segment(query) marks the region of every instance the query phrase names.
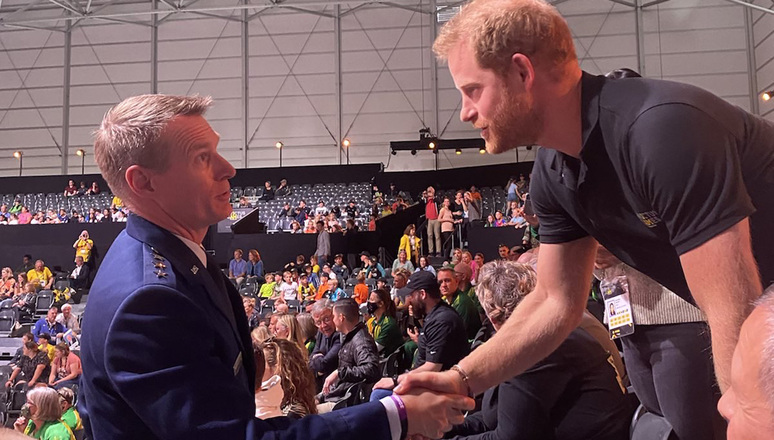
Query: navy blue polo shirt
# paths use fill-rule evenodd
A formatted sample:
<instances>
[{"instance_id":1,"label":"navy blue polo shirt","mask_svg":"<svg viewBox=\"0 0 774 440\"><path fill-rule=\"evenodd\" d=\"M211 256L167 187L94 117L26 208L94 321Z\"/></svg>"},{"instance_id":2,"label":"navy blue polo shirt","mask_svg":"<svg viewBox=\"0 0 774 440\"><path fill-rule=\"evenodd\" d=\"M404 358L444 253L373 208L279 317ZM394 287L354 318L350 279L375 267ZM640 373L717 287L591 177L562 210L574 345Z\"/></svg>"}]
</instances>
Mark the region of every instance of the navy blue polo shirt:
<instances>
[{"instance_id":1,"label":"navy blue polo shirt","mask_svg":"<svg viewBox=\"0 0 774 440\"><path fill-rule=\"evenodd\" d=\"M578 159L552 149L540 148L535 162L531 185L531 198L539 218L542 243L563 243L591 235L621 260L649 276L687 300L693 303L678 256L699 246L745 218L750 217L753 248L765 286L774 280L774 124L748 113L697 87L673 82L640 78L609 79L584 73L582 79L582 150Z\"/></svg>"},{"instance_id":2,"label":"navy blue polo shirt","mask_svg":"<svg viewBox=\"0 0 774 440\"><path fill-rule=\"evenodd\" d=\"M426 361L442 365L442 370L447 370L469 354L470 349L463 321L459 314L450 306L441 299L428 313L424 320L418 339L418 351L416 367L422 366Z\"/></svg>"}]
</instances>

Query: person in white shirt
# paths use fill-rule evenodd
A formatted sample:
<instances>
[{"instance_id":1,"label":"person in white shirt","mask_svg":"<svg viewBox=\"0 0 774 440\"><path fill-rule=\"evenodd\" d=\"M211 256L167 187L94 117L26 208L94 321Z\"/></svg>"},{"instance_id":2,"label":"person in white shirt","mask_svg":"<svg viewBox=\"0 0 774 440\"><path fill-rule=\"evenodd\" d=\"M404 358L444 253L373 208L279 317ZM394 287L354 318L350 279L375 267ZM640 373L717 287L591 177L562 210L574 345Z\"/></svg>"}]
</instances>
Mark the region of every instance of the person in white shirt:
<instances>
[{"instance_id":1,"label":"person in white shirt","mask_svg":"<svg viewBox=\"0 0 774 440\"><path fill-rule=\"evenodd\" d=\"M319 216L323 217L328 215L329 211L325 204L323 200L320 200L314 212L315 216Z\"/></svg>"},{"instance_id":2,"label":"person in white shirt","mask_svg":"<svg viewBox=\"0 0 774 440\"><path fill-rule=\"evenodd\" d=\"M84 264L84 260L82 256L77 256L75 260L76 266L75 268L68 277L70 279L71 287L75 289L81 289L86 288L88 283L89 277L89 267Z\"/></svg>"},{"instance_id":3,"label":"person in white shirt","mask_svg":"<svg viewBox=\"0 0 774 440\"><path fill-rule=\"evenodd\" d=\"M72 312L72 305L68 304L64 304L61 309L61 313L57 314L55 321L65 326L68 330L72 330L74 333L79 334L80 332L80 327L78 319Z\"/></svg>"},{"instance_id":4,"label":"person in white shirt","mask_svg":"<svg viewBox=\"0 0 774 440\"><path fill-rule=\"evenodd\" d=\"M280 297L287 301L288 300L301 300L300 294L298 291L298 284L292 280L292 272L288 270L283 272L283 281L279 287Z\"/></svg>"}]
</instances>

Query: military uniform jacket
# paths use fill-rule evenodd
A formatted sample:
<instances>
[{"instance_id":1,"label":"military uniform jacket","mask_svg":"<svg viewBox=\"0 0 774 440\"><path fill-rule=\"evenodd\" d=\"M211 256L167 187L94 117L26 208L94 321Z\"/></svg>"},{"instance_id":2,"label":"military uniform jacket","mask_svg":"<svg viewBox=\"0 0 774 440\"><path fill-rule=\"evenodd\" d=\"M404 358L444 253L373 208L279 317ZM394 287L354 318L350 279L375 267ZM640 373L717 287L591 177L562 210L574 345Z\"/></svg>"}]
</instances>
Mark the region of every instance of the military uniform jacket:
<instances>
[{"instance_id":1,"label":"military uniform jacket","mask_svg":"<svg viewBox=\"0 0 774 440\"><path fill-rule=\"evenodd\" d=\"M390 434L386 411L380 402L320 416L310 416L292 423L284 417L265 421L254 418L255 369L247 321L237 292L211 259L206 267L182 241L169 232L136 215L130 215L126 229L115 240L96 276L84 317L81 355L83 367L78 409L82 414L89 436L95 440L146 439L335 439L339 440L369 438L388 440Z\"/></svg>"}]
</instances>

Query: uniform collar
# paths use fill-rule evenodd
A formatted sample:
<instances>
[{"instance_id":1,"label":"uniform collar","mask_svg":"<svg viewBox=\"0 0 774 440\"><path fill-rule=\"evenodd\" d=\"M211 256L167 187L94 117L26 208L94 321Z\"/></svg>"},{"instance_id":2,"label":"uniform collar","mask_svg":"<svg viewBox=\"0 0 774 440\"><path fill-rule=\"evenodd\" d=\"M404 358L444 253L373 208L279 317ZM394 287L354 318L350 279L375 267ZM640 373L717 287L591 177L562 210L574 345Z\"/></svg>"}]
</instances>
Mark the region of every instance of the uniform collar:
<instances>
[{"instance_id":1,"label":"uniform collar","mask_svg":"<svg viewBox=\"0 0 774 440\"><path fill-rule=\"evenodd\" d=\"M191 240L176 234L172 234L176 237L182 241L196 256L205 268L207 267L207 262L206 253L204 249L201 244L197 244Z\"/></svg>"}]
</instances>

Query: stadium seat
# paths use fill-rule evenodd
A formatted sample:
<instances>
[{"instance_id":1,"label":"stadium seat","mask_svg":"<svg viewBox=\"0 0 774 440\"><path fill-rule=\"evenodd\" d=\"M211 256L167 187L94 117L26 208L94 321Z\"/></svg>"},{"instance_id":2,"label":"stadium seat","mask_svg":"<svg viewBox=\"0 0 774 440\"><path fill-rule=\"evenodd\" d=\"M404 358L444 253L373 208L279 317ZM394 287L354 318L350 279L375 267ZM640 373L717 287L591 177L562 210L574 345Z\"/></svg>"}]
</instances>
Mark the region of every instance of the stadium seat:
<instances>
[{"instance_id":1,"label":"stadium seat","mask_svg":"<svg viewBox=\"0 0 774 440\"><path fill-rule=\"evenodd\" d=\"M56 281L54 285L54 289L60 291L60 292L70 287L70 283L69 279L60 279Z\"/></svg>"},{"instance_id":2,"label":"stadium seat","mask_svg":"<svg viewBox=\"0 0 774 440\"><path fill-rule=\"evenodd\" d=\"M301 302L298 300L287 300L287 304L291 312L298 313L300 313L301 309Z\"/></svg>"},{"instance_id":3,"label":"stadium seat","mask_svg":"<svg viewBox=\"0 0 774 440\"><path fill-rule=\"evenodd\" d=\"M53 304L53 298L54 296L52 290L42 290L37 293L35 312L36 315L45 315Z\"/></svg>"},{"instance_id":4,"label":"stadium seat","mask_svg":"<svg viewBox=\"0 0 774 440\"><path fill-rule=\"evenodd\" d=\"M272 311L273 313L274 303L275 301L271 299L267 299L262 303L260 311L261 316L264 317L268 316Z\"/></svg>"},{"instance_id":5,"label":"stadium seat","mask_svg":"<svg viewBox=\"0 0 774 440\"><path fill-rule=\"evenodd\" d=\"M363 385L362 383L358 383L349 387L342 398L333 407L333 411L353 406L357 404L361 397L361 388Z\"/></svg>"},{"instance_id":6,"label":"stadium seat","mask_svg":"<svg viewBox=\"0 0 774 440\"><path fill-rule=\"evenodd\" d=\"M676 440L677 438L673 431L671 426L668 421L664 418L655 414L647 412L641 404L635 412L630 429L630 440Z\"/></svg>"},{"instance_id":7,"label":"stadium seat","mask_svg":"<svg viewBox=\"0 0 774 440\"><path fill-rule=\"evenodd\" d=\"M387 358L382 361L382 377L393 377L397 375L402 373L400 366L401 366L404 352L402 345L394 352L390 354Z\"/></svg>"},{"instance_id":8,"label":"stadium seat","mask_svg":"<svg viewBox=\"0 0 774 440\"><path fill-rule=\"evenodd\" d=\"M23 405L26 404L26 398L27 388L26 383L22 384L17 383L10 389L7 401L7 409L6 413L7 415L6 422L11 419L15 419L19 417Z\"/></svg>"},{"instance_id":9,"label":"stadium seat","mask_svg":"<svg viewBox=\"0 0 774 440\"><path fill-rule=\"evenodd\" d=\"M242 285L240 289L239 290L239 294L243 297L256 298L256 293L254 289L253 289L251 285Z\"/></svg>"},{"instance_id":10,"label":"stadium seat","mask_svg":"<svg viewBox=\"0 0 774 440\"><path fill-rule=\"evenodd\" d=\"M4 309L0 311L0 333L7 333L11 331L15 322L14 313L12 309Z\"/></svg>"}]
</instances>

